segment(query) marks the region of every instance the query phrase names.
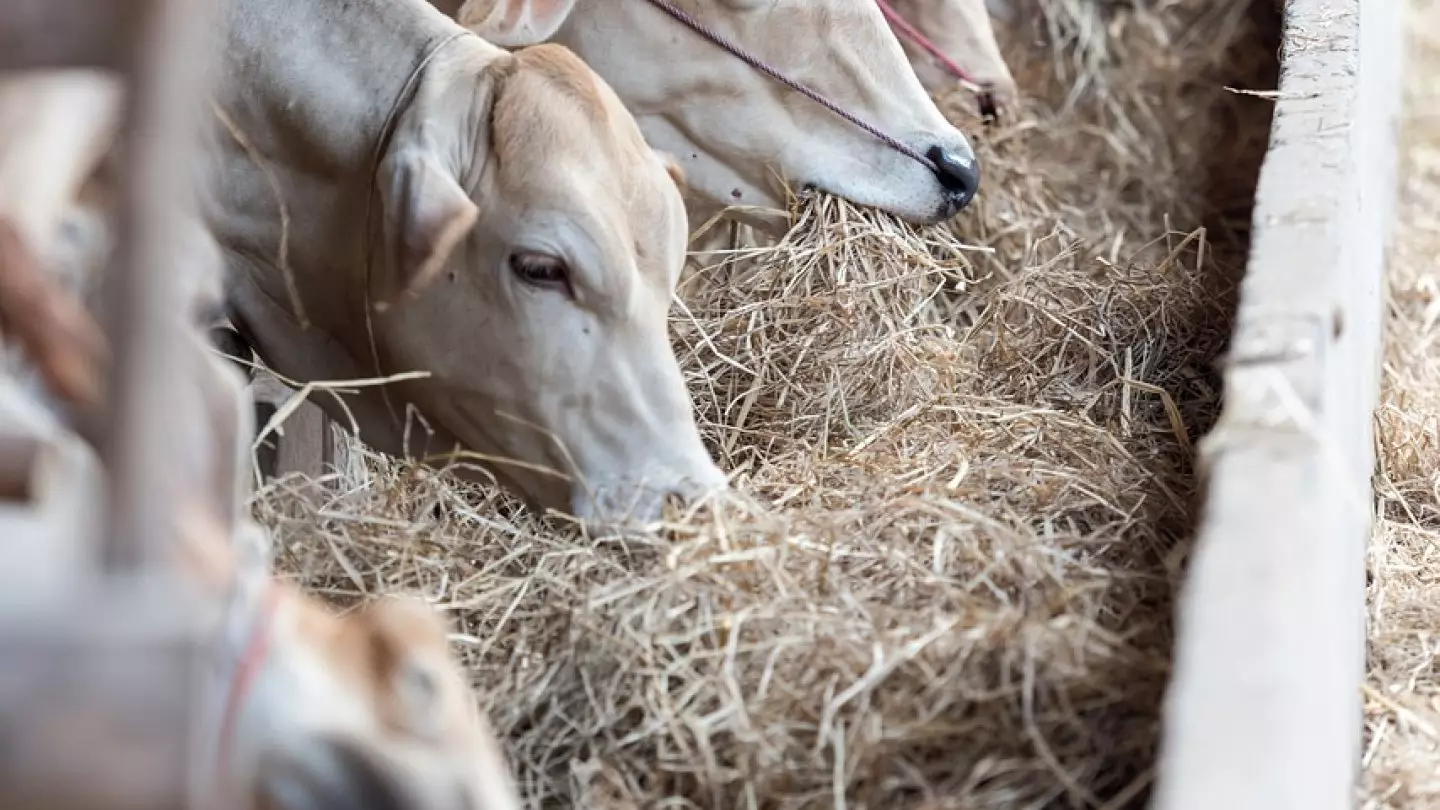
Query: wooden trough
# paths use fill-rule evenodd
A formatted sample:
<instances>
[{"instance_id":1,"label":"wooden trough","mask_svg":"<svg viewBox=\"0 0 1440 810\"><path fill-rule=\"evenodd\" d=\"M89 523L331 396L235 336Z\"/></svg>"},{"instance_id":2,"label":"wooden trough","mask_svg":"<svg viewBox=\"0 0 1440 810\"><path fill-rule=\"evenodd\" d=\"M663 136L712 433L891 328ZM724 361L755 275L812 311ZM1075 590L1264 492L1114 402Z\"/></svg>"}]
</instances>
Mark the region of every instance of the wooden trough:
<instances>
[{"instance_id":1,"label":"wooden trough","mask_svg":"<svg viewBox=\"0 0 1440 810\"><path fill-rule=\"evenodd\" d=\"M1225 373L1226 401L1221 419L1200 448L1207 484L1203 515L1179 612L1175 664L1165 708L1162 752L1152 806L1160 810L1336 810L1353 806L1360 758L1365 640L1365 553L1372 519L1372 413L1378 395L1384 267L1395 192L1403 3L1363 0L1290 0L1286 7L1281 69L1271 140L1256 194L1251 253Z\"/></svg>"}]
</instances>

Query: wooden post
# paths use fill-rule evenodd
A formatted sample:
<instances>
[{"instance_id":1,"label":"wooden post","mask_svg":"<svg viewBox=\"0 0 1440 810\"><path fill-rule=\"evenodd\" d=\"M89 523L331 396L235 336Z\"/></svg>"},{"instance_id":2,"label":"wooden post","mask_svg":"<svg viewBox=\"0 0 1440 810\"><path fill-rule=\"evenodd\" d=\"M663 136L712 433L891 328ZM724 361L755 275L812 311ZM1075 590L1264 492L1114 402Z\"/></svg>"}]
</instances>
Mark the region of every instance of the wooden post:
<instances>
[{"instance_id":1,"label":"wooden post","mask_svg":"<svg viewBox=\"0 0 1440 810\"><path fill-rule=\"evenodd\" d=\"M168 376L184 366L182 340L191 308L183 295L183 273L176 242L182 216L191 211L190 185L195 180L186 169L198 156L195 138L199 131L210 42L203 3L192 0L152 0L132 42L132 77L122 138L124 175L117 213L116 261L106 277L106 303L111 306L106 335L115 357L109 388L110 412L103 448L109 479L111 517L106 552L112 564L134 566L145 557L145 545L173 542L171 514L176 495L179 448L164 401Z\"/></svg>"},{"instance_id":2,"label":"wooden post","mask_svg":"<svg viewBox=\"0 0 1440 810\"><path fill-rule=\"evenodd\" d=\"M1152 807L1161 810L1350 810L1360 758L1365 643L1365 554L1372 518L1372 413L1378 393L1384 264L1395 191L1403 3L1353 0L1291 0L1287 9L1282 69L1270 146L1257 190L1252 248L1225 379L1226 401L1221 420L1200 448L1208 485L1204 513L1179 613L1175 668L1166 703L1157 787Z\"/></svg>"},{"instance_id":3,"label":"wooden post","mask_svg":"<svg viewBox=\"0 0 1440 810\"><path fill-rule=\"evenodd\" d=\"M123 69L131 81L124 145L128 160L123 185L116 267L107 276L109 342L116 359L107 394L110 412L101 433L105 461L11 380L0 378L0 424L5 430L0 468L7 495L0 504L0 653L0 807L11 810L182 810L190 804L194 695L216 609L182 586L160 559L170 557L175 503L170 477L182 468L162 397L170 376L191 368L181 355L185 306L171 225L190 181L183 168L201 100L206 48L201 0L15 0L0 5L0 69L88 65Z\"/></svg>"},{"instance_id":4,"label":"wooden post","mask_svg":"<svg viewBox=\"0 0 1440 810\"><path fill-rule=\"evenodd\" d=\"M67 598L23 605L10 602L0 614L0 740L0 806L12 810L179 810L186 807L192 707L186 697L199 671L199 605L188 605L184 593L150 582L122 587L117 582L84 584L95 589L83 599Z\"/></svg>"},{"instance_id":5,"label":"wooden post","mask_svg":"<svg viewBox=\"0 0 1440 810\"><path fill-rule=\"evenodd\" d=\"M129 58L129 47L134 41L134 26L146 17L150 0L112 0L105 2L90 0L6 0L3 13L4 25L0 25L0 70L83 67L118 68Z\"/></svg>"},{"instance_id":6,"label":"wooden post","mask_svg":"<svg viewBox=\"0 0 1440 810\"><path fill-rule=\"evenodd\" d=\"M273 433L266 438L264 452L259 454L261 475L268 478L280 477L290 473L300 473L311 478L318 478L329 471L335 460L335 447L329 419L325 411L313 402L308 401L301 404L283 422L282 433ZM257 409L257 427L262 428L271 415L294 395L294 391L268 373L257 373L253 388Z\"/></svg>"}]
</instances>

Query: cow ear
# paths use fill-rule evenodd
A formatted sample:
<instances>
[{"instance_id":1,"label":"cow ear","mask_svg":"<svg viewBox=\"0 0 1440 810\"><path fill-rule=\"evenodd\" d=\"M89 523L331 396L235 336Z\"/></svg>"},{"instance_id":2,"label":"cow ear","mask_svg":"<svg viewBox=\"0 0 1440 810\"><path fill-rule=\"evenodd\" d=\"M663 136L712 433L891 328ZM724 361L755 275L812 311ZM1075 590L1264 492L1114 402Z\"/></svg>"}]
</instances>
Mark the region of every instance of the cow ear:
<instances>
[{"instance_id":1,"label":"cow ear","mask_svg":"<svg viewBox=\"0 0 1440 810\"><path fill-rule=\"evenodd\" d=\"M525 47L548 41L565 21L575 6L576 0L465 0L455 17L459 23L489 42L507 48Z\"/></svg>"},{"instance_id":2,"label":"cow ear","mask_svg":"<svg viewBox=\"0 0 1440 810\"><path fill-rule=\"evenodd\" d=\"M377 177L384 220L384 234L388 260L384 267L372 268L372 304L382 312L404 295L418 295L438 274L456 245L476 223L479 210L450 172L443 168L430 151L422 148L402 147L382 160Z\"/></svg>"}]
</instances>

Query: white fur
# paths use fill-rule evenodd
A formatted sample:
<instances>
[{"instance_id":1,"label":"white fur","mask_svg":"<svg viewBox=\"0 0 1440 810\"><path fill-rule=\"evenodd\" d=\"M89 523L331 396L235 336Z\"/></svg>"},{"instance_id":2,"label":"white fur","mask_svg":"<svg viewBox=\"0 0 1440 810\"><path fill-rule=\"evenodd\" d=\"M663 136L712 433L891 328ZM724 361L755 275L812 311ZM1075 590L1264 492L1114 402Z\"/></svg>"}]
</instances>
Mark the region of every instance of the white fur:
<instances>
[{"instance_id":1,"label":"white fur","mask_svg":"<svg viewBox=\"0 0 1440 810\"><path fill-rule=\"evenodd\" d=\"M654 146L674 155L686 172L694 221L698 222L722 205L784 207L783 178L796 188L807 184L920 223L947 219L955 213L932 171L703 39L644 0L469 0L456 11L460 20L483 35L512 46L545 37L572 48L615 89ZM945 119L921 85L874 0L703 0L679 3L698 18L784 74L803 83L922 154L937 145L973 162L974 154L964 135ZM549 25L537 24L536 5L545 7ZM445 10L455 6L455 0L433 0Z\"/></svg>"}]
</instances>

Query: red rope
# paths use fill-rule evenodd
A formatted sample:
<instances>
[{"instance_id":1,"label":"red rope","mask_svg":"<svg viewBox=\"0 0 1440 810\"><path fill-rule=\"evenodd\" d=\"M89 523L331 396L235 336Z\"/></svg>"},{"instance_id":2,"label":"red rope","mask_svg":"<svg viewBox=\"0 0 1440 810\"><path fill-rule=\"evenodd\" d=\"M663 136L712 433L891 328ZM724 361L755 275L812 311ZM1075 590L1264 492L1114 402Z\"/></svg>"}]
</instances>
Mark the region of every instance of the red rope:
<instances>
[{"instance_id":1,"label":"red rope","mask_svg":"<svg viewBox=\"0 0 1440 810\"><path fill-rule=\"evenodd\" d=\"M899 14L887 0L876 0L877 4L891 26L900 34L931 55L950 73L955 77L965 89L977 94L982 118L995 118L995 106L992 94L920 31L903 18Z\"/></svg>"},{"instance_id":2,"label":"red rope","mask_svg":"<svg viewBox=\"0 0 1440 810\"><path fill-rule=\"evenodd\" d=\"M236 673L227 696L219 730L217 761L221 774L228 769L231 742L240 710L257 676L268 657L272 640L271 625L279 602L280 592L278 587L271 583L262 599L254 626L238 664Z\"/></svg>"},{"instance_id":3,"label":"red rope","mask_svg":"<svg viewBox=\"0 0 1440 810\"><path fill-rule=\"evenodd\" d=\"M803 95L881 141L891 148L925 166L933 172L937 171L936 165L929 158L855 115L848 112L816 91L784 75L774 68L745 50L668 0L647 0L653 5L701 36L778 82Z\"/></svg>"},{"instance_id":4,"label":"red rope","mask_svg":"<svg viewBox=\"0 0 1440 810\"><path fill-rule=\"evenodd\" d=\"M959 80L965 89L978 93L984 89L973 79L971 75L949 57L921 32L899 15L887 0L876 0L877 4L893 28L902 35L934 57L949 72Z\"/></svg>"}]
</instances>

